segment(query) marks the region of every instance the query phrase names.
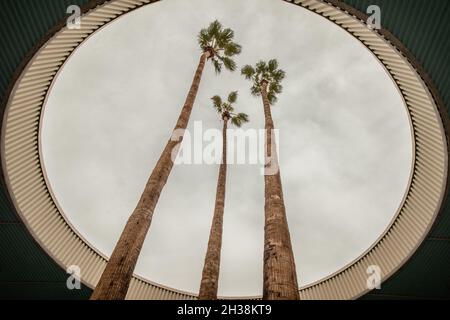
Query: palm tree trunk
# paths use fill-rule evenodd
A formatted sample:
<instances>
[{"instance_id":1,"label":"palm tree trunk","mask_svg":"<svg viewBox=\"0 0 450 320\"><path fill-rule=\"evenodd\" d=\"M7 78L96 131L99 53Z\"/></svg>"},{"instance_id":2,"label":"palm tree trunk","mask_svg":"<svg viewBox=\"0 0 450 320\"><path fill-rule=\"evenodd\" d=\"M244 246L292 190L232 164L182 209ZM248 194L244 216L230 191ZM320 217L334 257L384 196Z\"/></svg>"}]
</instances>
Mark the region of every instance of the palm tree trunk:
<instances>
[{"instance_id":1,"label":"palm tree trunk","mask_svg":"<svg viewBox=\"0 0 450 320\"><path fill-rule=\"evenodd\" d=\"M217 299L221 252L222 243L223 221L226 185L227 163L227 137L226 135L228 119L225 118L223 125L223 145L222 162L220 166L219 173L216 195L215 209L210 233L208 245L202 276L199 294L199 300L215 300Z\"/></svg>"},{"instance_id":2,"label":"palm tree trunk","mask_svg":"<svg viewBox=\"0 0 450 320\"><path fill-rule=\"evenodd\" d=\"M278 164L278 160L275 141L273 132L274 128L271 112L270 105L267 94L267 84L264 80L261 85L261 91L263 102L265 118L266 140L266 154L265 191L265 231L263 283L263 300L299 300L299 295L295 263L285 210L281 179Z\"/></svg>"},{"instance_id":3,"label":"palm tree trunk","mask_svg":"<svg viewBox=\"0 0 450 320\"><path fill-rule=\"evenodd\" d=\"M177 141L171 138L167 143L148 181L138 204L128 221L100 279L91 297L91 300L121 300L125 299L136 264L143 244L151 223L154 210L160 196L162 190L166 183L173 166L172 153L178 150L180 140ZM191 87L174 130L185 130L188 124L190 116L198 90L205 64L211 53L205 52L201 56Z\"/></svg>"}]
</instances>

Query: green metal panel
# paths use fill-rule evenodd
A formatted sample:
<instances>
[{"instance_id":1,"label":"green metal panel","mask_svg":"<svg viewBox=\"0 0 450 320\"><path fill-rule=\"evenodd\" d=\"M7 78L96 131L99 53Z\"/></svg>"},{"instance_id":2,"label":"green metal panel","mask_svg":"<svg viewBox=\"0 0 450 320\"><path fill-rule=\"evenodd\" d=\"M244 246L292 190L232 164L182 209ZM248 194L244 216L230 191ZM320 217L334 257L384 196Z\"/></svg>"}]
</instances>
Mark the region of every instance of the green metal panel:
<instances>
[{"instance_id":1,"label":"green metal panel","mask_svg":"<svg viewBox=\"0 0 450 320\"><path fill-rule=\"evenodd\" d=\"M381 18L382 26L388 30L402 42L421 64L432 80L443 100L448 114L450 114L449 104L450 100L450 65L448 60L450 49L450 27L448 20L450 13L450 2L446 0L345 0L344 2L352 6L362 12L366 12L369 5L378 5L381 10ZM446 198L443 213L438 218L427 239L410 261L394 276L382 285L382 290L375 290L363 298L372 299L378 296L385 298L411 298L415 297L436 298L450 298L450 198Z\"/></svg>"},{"instance_id":2,"label":"green metal panel","mask_svg":"<svg viewBox=\"0 0 450 320\"><path fill-rule=\"evenodd\" d=\"M8 200L6 193L7 192L3 187L1 188L0 189L0 221L9 221L7 222L14 221L19 221L17 216L14 212L10 203Z\"/></svg>"},{"instance_id":3,"label":"green metal panel","mask_svg":"<svg viewBox=\"0 0 450 320\"><path fill-rule=\"evenodd\" d=\"M69 291L64 283L36 282L18 282L3 284L0 291L0 299L3 300L72 300L87 300L91 294L91 290L84 287L80 290L75 290Z\"/></svg>"},{"instance_id":4,"label":"green metal panel","mask_svg":"<svg viewBox=\"0 0 450 320\"><path fill-rule=\"evenodd\" d=\"M68 291L65 284L67 275L39 246L29 234L15 212L7 196L3 182L0 186L0 299L87 299L91 290L85 287L81 290ZM450 27L446 20L450 13L450 3L446 0L345 0L344 2L363 12L372 4L379 5L382 11L382 25L403 42L403 43L422 65L433 81L449 112L450 92L450 68L447 57L450 50ZM375 290L362 299L379 299L450 298L450 199L446 199L445 209L439 218L428 238L411 259L402 269L384 284L381 290ZM67 7L72 4L85 5L89 0L2 0L0 6L0 93L5 93L15 72L29 52L46 34L49 30L65 17Z\"/></svg>"},{"instance_id":5,"label":"green metal panel","mask_svg":"<svg viewBox=\"0 0 450 320\"><path fill-rule=\"evenodd\" d=\"M66 280L68 276L44 251L34 240L28 232L13 209L2 180L0 187L0 299L86 299L90 296L91 290L83 285L82 290L68 290L66 286ZM44 38L48 31L66 16L67 7L72 4L85 5L89 0L1 0L0 5L0 89L2 97L7 89L14 74L21 62L39 41Z\"/></svg>"},{"instance_id":6,"label":"green metal panel","mask_svg":"<svg viewBox=\"0 0 450 320\"><path fill-rule=\"evenodd\" d=\"M68 290L66 284L68 276L42 249L34 240L28 232L22 223L6 223L4 222L0 224L0 299L22 299L26 298L41 299L47 298L54 299L87 299L90 295L91 290L83 285L82 290Z\"/></svg>"},{"instance_id":7,"label":"green metal panel","mask_svg":"<svg viewBox=\"0 0 450 320\"><path fill-rule=\"evenodd\" d=\"M26 55L40 39L44 37L48 30L54 26L66 16L67 7L72 4L79 5L87 4L88 0L1 0L0 21L1 21L0 36L1 41L0 62L0 93L4 92L15 70Z\"/></svg>"},{"instance_id":8,"label":"green metal panel","mask_svg":"<svg viewBox=\"0 0 450 320\"><path fill-rule=\"evenodd\" d=\"M450 298L450 242L436 239L434 240L426 240L420 249L396 275L386 282L382 284L381 290L374 290L362 299L372 299L378 296L384 299L419 298L435 299Z\"/></svg>"}]
</instances>

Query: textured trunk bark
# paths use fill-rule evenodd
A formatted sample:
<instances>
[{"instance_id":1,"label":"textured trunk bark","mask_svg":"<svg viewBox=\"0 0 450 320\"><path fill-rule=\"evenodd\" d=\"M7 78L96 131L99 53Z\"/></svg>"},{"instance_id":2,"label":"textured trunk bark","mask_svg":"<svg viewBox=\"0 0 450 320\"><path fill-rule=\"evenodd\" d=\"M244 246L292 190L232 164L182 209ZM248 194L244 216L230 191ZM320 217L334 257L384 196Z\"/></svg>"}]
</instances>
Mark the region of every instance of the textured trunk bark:
<instances>
[{"instance_id":1,"label":"textured trunk bark","mask_svg":"<svg viewBox=\"0 0 450 320\"><path fill-rule=\"evenodd\" d=\"M217 186L215 208L214 213L205 260L199 294L199 300L215 300L217 299L221 252L222 243L223 221L226 185L227 163L227 135L226 137L228 119L224 119L223 130L223 145L222 162L220 166Z\"/></svg>"},{"instance_id":2,"label":"textured trunk bark","mask_svg":"<svg viewBox=\"0 0 450 320\"><path fill-rule=\"evenodd\" d=\"M121 300L125 299L136 264L147 233L150 226L154 210L162 190L166 183L173 166L172 153L178 146L181 141L177 141L170 139L162 153L148 181L138 204L128 221L100 279L91 297L91 300ZM182 130L186 129L198 90L205 64L210 54L208 51L202 54L189 92L174 130Z\"/></svg>"},{"instance_id":3,"label":"textured trunk bark","mask_svg":"<svg viewBox=\"0 0 450 320\"><path fill-rule=\"evenodd\" d=\"M299 300L299 295L295 263L285 210L281 179L278 164L278 159L273 131L274 127L271 112L270 105L267 94L267 84L264 80L261 85L261 93L263 101L265 118L266 140L266 161L265 188L265 241L264 248L263 289L263 300Z\"/></svg>"}]
</instances>

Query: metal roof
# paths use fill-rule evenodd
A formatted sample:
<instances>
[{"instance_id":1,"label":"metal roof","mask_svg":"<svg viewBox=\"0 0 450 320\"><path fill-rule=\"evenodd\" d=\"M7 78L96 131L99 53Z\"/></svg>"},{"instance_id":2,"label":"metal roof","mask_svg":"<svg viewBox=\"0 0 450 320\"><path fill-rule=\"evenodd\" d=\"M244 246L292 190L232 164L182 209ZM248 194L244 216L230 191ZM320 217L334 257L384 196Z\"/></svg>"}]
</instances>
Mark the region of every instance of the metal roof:
<instances>
[{"instance_id":1,"label":"metal roof","mask_svg":"<svg viewBox=\"0 0 450 320\"><path fill-rule=\"evenodd\" d=\"M17 215L11 203L4 185L0 189L0 298L6 299L15 298L87 299L90 294L90 289L85 287L81 290L68 291L66 287L66 273L44 251L35 241ZM369 4L378 4L382 10L382 24L398 38L418 60L429 75L447 107L450 96L450 84L447 77L449 67L446 59L450 43L448 39L449 27L446 23L446 15L450 13L447 0L425 1L403 1L347 0L346 3L363 12ZM65 11L68 5L73 4L85 5L89 2L91 7L104 1L82 1L48 0L36 2L8 0L1 2L0 16L2 23L0 34L2 45L0 56L0 91L6 92L16 71L24 67L21 63L32 50L65 15ZM383 285L382 290L377 290L364 296L363 299L389 298L450 298L450 215L447 198L445 207L426 240L406 265Z\"/></svg>"}]
</instances>

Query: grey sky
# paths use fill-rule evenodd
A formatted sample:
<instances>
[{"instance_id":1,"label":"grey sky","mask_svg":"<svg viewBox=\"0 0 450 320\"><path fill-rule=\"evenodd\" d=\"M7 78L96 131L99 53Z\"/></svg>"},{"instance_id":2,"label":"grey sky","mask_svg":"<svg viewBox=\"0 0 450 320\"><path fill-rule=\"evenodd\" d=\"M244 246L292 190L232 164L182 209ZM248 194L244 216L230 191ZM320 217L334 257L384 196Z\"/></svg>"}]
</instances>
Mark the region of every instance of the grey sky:
<instances>
[{"instance_id":1,"label":"grey sky","mask_svg":"<svg viewBox=\"0 0 450 320\"><path fill-rule=\"evenodd\" d=\"M388 225L404 194L411 167L411 142L408 119L401 99L388 75L368 50L343 30L319 16L282 1L268 0L193 0L165 0L132 12L106 27L82 45L65 66L52 89L45 111L42 135L44 160L52 188L66 215L83 236L105 254L110 254L171 132L190 85L200 54L196 39L199 30L217 18L226 26L235 29L237 42L243 46L243 52L236 60L239 66L276 57L288 76L283 82L284 90L273 110L275 124L280 130L280 159L286 206L300 284L304 285L325 277L355 259L375 241ZM193 292L198 291L213 210L218 165L181 165L175 167L159 201L136 271L140 275L165 285ZM262 291L263 211L263 180L256 165L232 165L228 173L221 275L219 295L257 295ZM210 97L216 94L224 96L233 90L239 90L238 110L249 114L251 121L245 128L264 128L261 100L250 95L250 84L238 74L225 71L217 77L212 67L207 64L189 127L201 120L204 128L220 128L221 123L210 102Z\"/></svg>"}]
</instances>

